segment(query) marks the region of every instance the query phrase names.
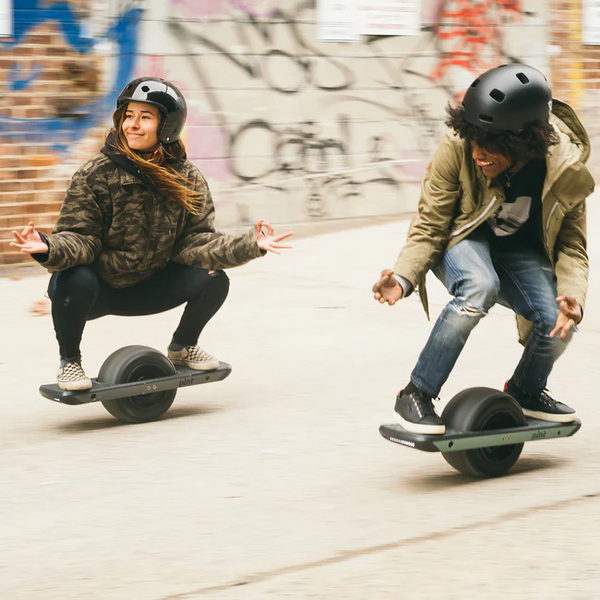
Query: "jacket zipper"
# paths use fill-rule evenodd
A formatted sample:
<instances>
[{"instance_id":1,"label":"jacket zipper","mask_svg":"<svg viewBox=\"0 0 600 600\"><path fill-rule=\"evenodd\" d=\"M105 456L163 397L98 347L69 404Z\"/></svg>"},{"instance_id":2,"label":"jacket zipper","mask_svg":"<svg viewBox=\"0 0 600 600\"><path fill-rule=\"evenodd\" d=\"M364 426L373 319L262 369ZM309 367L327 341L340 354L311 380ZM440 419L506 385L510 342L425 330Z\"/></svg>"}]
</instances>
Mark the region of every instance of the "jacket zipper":
<instances>
[{"instance_id":1,"label":"jacket zipper","mask_svg":"<svg viewBox=\"0 0 600 600\"><path fill-rule=\"evenodd\" d=\"M560 202L558 199L553 206L549 214L544 233L544 239L543 241L546 252L553 266L555 262L554 257L551 253L548 245L548 241L549 231L551 223L552 218L557 209Z\"/></svg>"},{"instance_id":2,"label":"jacket zipper","mask_svg":"<svg viewBox=\"0 0 600 600\"><path fill-rule=\"evenodd\" d=\"M485 210L472 221L464 225L460 228L452 232L449 237L451 238L455 237L459 235L472 226L484 220L487 215L493 208L496 200L496 196L494 196Z\"/></svg>"},{"instance_id":3,"label":"jacket zipper","mask_svg":"<svg viewBox=\"0 0 600 600\"><path fill-rule=\"evenodd\" d=\"M550 212L546 225L545 233L546 241L547 243L551 221L554 214L557 209L560 202L558 199L553 206Z\"/></svg>"},{"instance_id":4,"label":"jacket zipper","mask_svg":"<svg viewBox=\"0 0 600 600\"><path fill-rule=\"evenodd\" d=\"M152 209L150 217L149 226L149 232L148 236L146 240L144 252L144 257L141 270L145 269L150 259L150 241L156 219L156 208L157 204L156 199L153 195L152 198Z\"/></svg>"}]
</instances>

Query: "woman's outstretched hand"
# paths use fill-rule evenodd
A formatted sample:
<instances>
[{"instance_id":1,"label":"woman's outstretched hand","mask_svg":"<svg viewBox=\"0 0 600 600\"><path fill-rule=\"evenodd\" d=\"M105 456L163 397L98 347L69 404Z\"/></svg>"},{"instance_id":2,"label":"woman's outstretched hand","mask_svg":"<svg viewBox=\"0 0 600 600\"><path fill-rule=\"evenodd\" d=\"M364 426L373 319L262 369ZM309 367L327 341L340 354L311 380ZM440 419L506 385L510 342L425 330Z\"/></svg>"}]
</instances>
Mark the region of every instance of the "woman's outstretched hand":
<instances>
[{"instance_id":1,"label":"woman's outstretched hand","mask_svg":"<svg viewBox=\"0 0 600 600\"><path fill-rule=\"evenodd\" d=\"M27 254L43 254L47 253L49 249L46 243L42 239L35 227L33 222L29 222L20 234L16 231L11 231L16 241L10 243L10 245Z\"/></svg>"},{"instance_id":2,"label":"woman's outstretched hand","mask_svg":"<svg viewBox=\"0 0 600 600\"><path fill-rule=\"evenodd\" d=\"M278 244L280 241L293 235L293 232L288 232L275 237L273 237L274 230L270 224L261 219L256 225L257 235L257 245L263 250L278 254L282 253L278 250L291 248L291 246ZM263 226L267 230L267 234L263 233Z\"/></svg>"}]
</instances>

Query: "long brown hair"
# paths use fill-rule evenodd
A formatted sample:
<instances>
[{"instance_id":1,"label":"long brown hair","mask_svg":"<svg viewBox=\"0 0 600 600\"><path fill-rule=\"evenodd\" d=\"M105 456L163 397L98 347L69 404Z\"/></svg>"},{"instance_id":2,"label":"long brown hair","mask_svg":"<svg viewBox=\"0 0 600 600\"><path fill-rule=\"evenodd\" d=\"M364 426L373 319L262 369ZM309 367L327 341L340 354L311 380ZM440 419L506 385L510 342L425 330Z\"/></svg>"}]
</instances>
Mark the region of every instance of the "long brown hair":
<instances>
[{"instance_id":1,"label":"long brown hair","mask_svg":"<svg viewBox=\"0 0 600 600\"><path fill-rule=\"evenodd\" d=\"M193 214L197 214L201 211L204 197L201 193L190 187L187 179L175 170L171 163L185 158L186 154L185 146L181 140L165 145L160 143L158 149L147 159L131 149L128 144L122 126L128 106L125 102L113 114L113 127L107 136L106 142L111 144L117 151L131 161L147 178L153 186L166 196L175 199L186 209Z\"/></svg>"}]
</instances>

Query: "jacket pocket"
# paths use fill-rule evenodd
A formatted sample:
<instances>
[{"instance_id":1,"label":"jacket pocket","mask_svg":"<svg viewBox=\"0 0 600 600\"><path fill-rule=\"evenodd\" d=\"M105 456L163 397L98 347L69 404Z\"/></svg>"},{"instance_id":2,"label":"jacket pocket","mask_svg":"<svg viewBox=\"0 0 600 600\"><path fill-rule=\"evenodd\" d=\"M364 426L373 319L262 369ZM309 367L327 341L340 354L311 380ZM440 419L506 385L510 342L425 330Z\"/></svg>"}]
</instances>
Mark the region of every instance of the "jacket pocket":
<instances>
[{"instance_id":1,"label":"jacket pocket","mask_svg":"<svg viewBox=\"0 0 600 600\"><path fill-rule=\"evenodd\" d=\"M125 240L130 229L129 225L122 223L117 223L113 222L110 227L106 235L105 242L105 246L110 249L116 249L120 250L124 249L126 245Z\"/></svg>"},{"instance_id":2,"label":"jacket pocket","mask_svg":"<svg viewBox=\"0 0 600 600\"><path fill-rule=\"evenodd\" d=\"M548 251L553 253L553 249L565 215L565 209L561 202L558 200L552 208L545 224L544 225L544 229Z\"/></svg>"},{"instance_id":3,"label":"jacket pocket","mask_svg":"<svg viewBox=\"0 0 600 600\"><path fill-rule=\"evenodd\" d=\"M460 214L468 215L474 212L477 208L477 204L473 196L467 193L462 192L459 198L457 205L457 217L459 213Z\"/></svg>"}]
</instances>

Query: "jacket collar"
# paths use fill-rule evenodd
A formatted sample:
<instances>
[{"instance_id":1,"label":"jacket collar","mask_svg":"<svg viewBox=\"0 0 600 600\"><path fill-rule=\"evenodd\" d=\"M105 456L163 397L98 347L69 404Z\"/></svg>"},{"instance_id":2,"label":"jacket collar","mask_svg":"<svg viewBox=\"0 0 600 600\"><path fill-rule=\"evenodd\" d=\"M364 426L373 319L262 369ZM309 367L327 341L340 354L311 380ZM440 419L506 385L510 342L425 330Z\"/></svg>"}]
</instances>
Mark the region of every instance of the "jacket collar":
<instances>
[{"instance_id":1,"label":"jacket collar","mask_svg":"<svg viewBox=\"0 0 600 600\"><path fill-rule=\"evenodd\" d=\"M122 185L139 184L142 182L149 186L149 182L142 172L125 156L120 153L119 152L114 143L114 138L111 134L107 139L105 146L100 151L105 155L120 168L120 177Z\"/></svg>"}]
</instances>

